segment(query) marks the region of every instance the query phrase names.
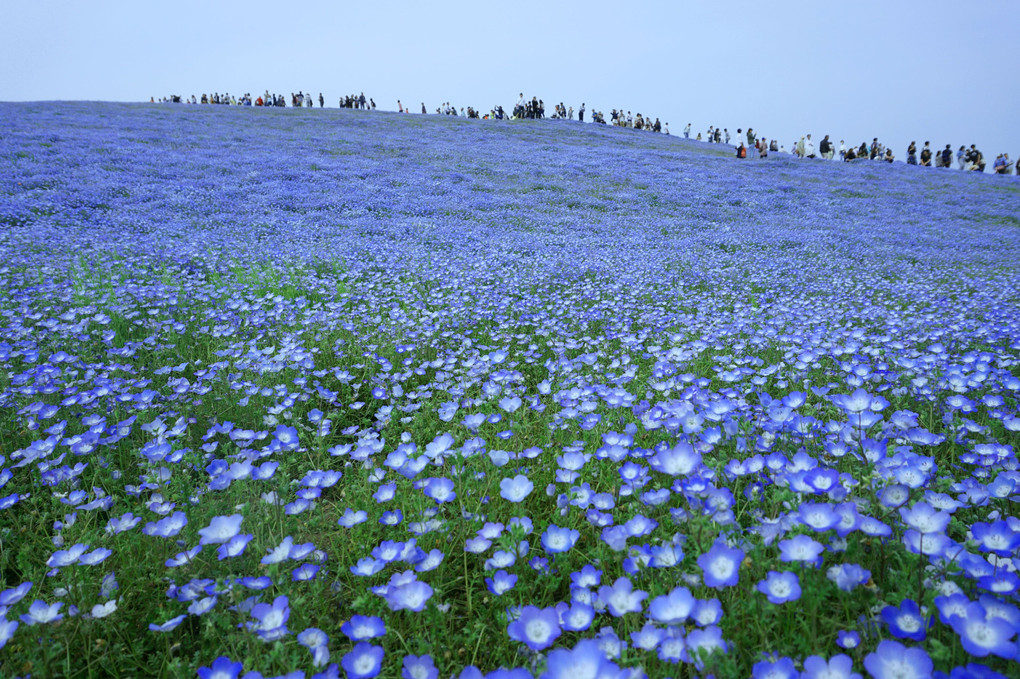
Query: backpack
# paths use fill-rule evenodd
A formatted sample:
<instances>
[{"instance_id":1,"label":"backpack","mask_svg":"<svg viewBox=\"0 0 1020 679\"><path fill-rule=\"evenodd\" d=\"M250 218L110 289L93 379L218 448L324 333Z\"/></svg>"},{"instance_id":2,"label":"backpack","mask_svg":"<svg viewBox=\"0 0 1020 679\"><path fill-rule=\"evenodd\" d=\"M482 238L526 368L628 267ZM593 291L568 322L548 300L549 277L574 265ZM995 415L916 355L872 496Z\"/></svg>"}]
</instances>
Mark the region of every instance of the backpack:
<instances>
[{"instance_id":1,"label":"backpack","mask_svg":"<svg viewBox=\"0 0 1020 679\"><path fill-rule=\"evenodd\" d=\"M738 148L737 153L737 157L740 158L746 158L746 156L747 150L745 146L742 145Z\"/></svg>"}]
</instances>

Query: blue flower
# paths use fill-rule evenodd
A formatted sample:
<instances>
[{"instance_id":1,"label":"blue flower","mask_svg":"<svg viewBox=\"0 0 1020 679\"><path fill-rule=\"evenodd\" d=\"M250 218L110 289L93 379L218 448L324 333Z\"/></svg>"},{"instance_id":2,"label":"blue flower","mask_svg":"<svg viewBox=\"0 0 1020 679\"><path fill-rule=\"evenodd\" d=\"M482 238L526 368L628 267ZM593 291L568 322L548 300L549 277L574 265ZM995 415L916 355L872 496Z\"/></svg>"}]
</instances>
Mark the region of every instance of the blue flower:
<instances>
[{"instance_id":1,"label":"blue flower","mask_svg":"<svg viewBox=\"0 0 1020 679\"><path fill-rule=\"evenodd\" d=\"M766 579L758 583L757 589L766 595L769 601L774 604L780 604L798 600L801 595L801 590L798 577L795 573L785 572L769 571Z\"/></svg>"},{"instance_id":2,"label":"blue flower","mask_svg":"<svg viewBox=\"0 0 1020 679\"><path fill-rule=\"evenodd\" d=\"M349 528L366 521L368 517L366 510L358 510L356 511L348 507L345 512L338 521L339 525Z\"/></svg>"},{"instance_id":3,"label":"blue flower","mask_svg":"<svg viewBox=\"0 0 1020 679\"><path fill-rule=\"evenodd\" d=\"M213 518L208 526L199 530L200 540L201 545L225 543L238 534L243 518L240 514L226 516L217 516Z\"/></svg>"},{"instance_id":4,"label":"blue flower","mask_svg":"<svg viewBox=\"0 0 1020 679\"><path fill-rule=\"evenodd\" d=\"M342 624L340 628L342 633L346 635L351 641L363 641L369 639L380 637L385 635L386 629L384 621L380 617L371 616L353 615L350 619Z\"/></svg>"},{"instance_id":5,"label":"blue flower","mask_svg":"<svg viewBox=\"0 0 1020 679\"><path fill-rule=\"evenodd\" d=\"M828 579L834 582L838 588L844 591L851 591L859 585L866 583L871 577L870 571L862 568L856 564L840 564L840 565L829 568L827 572Z\"/></svg>"},{"instance_id":6,"label":"blue flower","mask_svg":"<svg viewBox=\"0 0 1020 679\"><path fill-rule=\"evenodd\" d=\"M691 592L685 587L677 587L667 594L656 597L650 604L648 610L649 617L658 622L670 625L684 623L692 613L696 601Z\"/></svg>"},{"instance_id":7,"label":"blue flower","mask_svg":"<svg viewBox=\"0 0 1020 679\"><path fill-rule=\"evenodd\" d=\"M754 664L752 671L752 679L796 679L800 676L795 667L792 659L786 656L775 659L769 659L760 661Z\"/></svg>"},{"instance_id":8,"label":"blue flower","mask_svg":"<svg viewBox=\"0 0 1020 679\"><path fill-rule=\"evenodd\" d=\"M838 653L827 661L822 657L815 654L804 659L801 679L861 679L861 674L853 672L853 660L847 655Z\"/></svg>"},{"instance_id":9,"label":"blue flower","mask_svg":"<svg viewBox=\"0 0 1020 679\"><path fill-rule=\"evenodd\" d=\"M915 647L908 648L898 642L883 639L878 645L875 652L867 655L864 660L864 667L874 679L930 679L933 667L932 660L923 649Z\"/></svg>"},{"instance_id":10,"label":"blue flower","mask_svg":"<svg viewBox=\"0 0 1020 679\"><path fill-rule=\"evenodd\" d=\"M532 492L534 485L527 476L519 475L512 478L503 478L500 482L500 496L510 502L517 503L522 501Z\"/></svg>"},{"instance_id":11,"label":"blue flower","mask_svg":"<svg viewBox=\"0 0 1020 679\"><path fill-rule=\"evenodd\" d=\"M540 675L540 679L602 679L619 676L619 668L605 657L597 641L590 639L582 639L571 649L555 649L548 654L545 671Z\"/></svg>"},{"instance_id":12,"label":"blue flower","mask_svg":"<svg viewBox=\"0 0 1020 679\"><path fill-rule=\"evenodd\" d=\"M486 585L489 591L496 596L500 596L514 587L518 581L518 576L514 574L509 574L504 570L499 570L490 578L485 578Z\"/></svg>"},{"instance_id":13,"label":"blue flower","mask_svg":"<svg viewBox=\"0 0 1020 679\"><path fill-rule=\"evenodd\" d=\"M887 606L881 610L881 618L888 626L891 634L896 638L907 639L920 642L926 638L926 631L931 625L933 621L930 617L926 619L922 614L917 603L910 599L904 599L899 607Z\"/></svg>"},{"instance_id":14,"label":"blue flower","mask_svg":"<svg viewBox=\"0 0 1020 679\"><path fill-rule=\"evenodd\" d=\"M59 602L48 604L40 600L35 600L30 607L28 613L20 616L20 620L27 625L45 624L60 621L64 616L58 612L64 604Z\"/></svg>"},{"instance_id":15,"label":"blue flower","mask_svg":"<svg viewBox=\"0 0 1020 679\"><path fill-rule=\"evenodd\" d=\"M649 460L650 467L659 472L673 477L691 474L700 466L702 458L689 444L681 442L672 447L657 451Z\"/></svg>"},{"instance_id":16,"label":"blue flower","mask_svg":"<svg viewBox=\"0 0 1020 679\"><path fill-rule=\"evenodd\" d=\"M780 549L780 560L784 562L803 562L818 566L823 562L821 556L825 549L823 544L806 535L797 535L792 538L781 540L778 545Z\"/></svg>"},{"instance_id":17,"label":"blue flower","mask_svg":"<svg viewBox=\"0 0 1020 679\"><path fill-rule=\"evenodd\" d=\"M1017 643L1011 640L1016 633L1015 627L1003 618L988 616L984 607L980 603L974 602L966 606L963 615L949 615L949 623L958 635L965 650L973 656L982 657L993 655L1005 658L1014 658L1017 653Z\"/></svg>"},{"instance_id":18,"label":"blue flower","mask_svg":"<svg viewBox=\"0 0 1020 679\"><path fill-rule=\"evenodd\" d=\"M570 550L576 543L580 536L579 531L572 529L564 528L551 524L541 536L541 542L546 551L552 554L562 553Z\"/></svg>"},{"instance_id":19,"label":"blue flower","mask_svg":"<svg viewBox=\"0 0 1020 679\"><path fill-rule=\"evenodd\" d=\"M424 480L423 488L425 495L429 497L438 503L444 503L453 501L457 496L454 490L454 485L452 481L444 477L439 478L429 478Z\"/></svg>"},{"instance_id":20,"label":"blue flower","mask_svg":"<svg viewBox=\"0 0 1020 679\"><path fill-rule=\"evenodd\" d=\"M739 569L744 557L744 552L736 548L731 548L721 541L716 541L710 551L698 557L697 562L703 573L703 578L706 586L714 588L735 586L739 578Z\"/></svg>"},{"instance_id":21,"label":"blue flower","mask_svg":"<svg viewBox=\"0 0 1020 679\"><path fill-rule=\"evenodd\" d=\"M263 642L272 642L282 638L290 633L286 626L290 613L288 596L279 596L271 604L257 603L251 610L249 615L257 621L247 623L248 628L256 633Z\"/></svg>"},{"instance_id":22,"label":"blue flower","mask_svg":"<svg viewBox=\"0 0 1020 679\"><path fill-rule=\"evenodd\" d=\"M507 631L510 638L526 645L533 651L541 651L550 646L560 636L561 632L558 616L554 609L542 609L529 605L522 609L519 617L508 625Z\"/></svg>"},{"instance_id":23,"label":"blue flower","mask_svg":"<svg viewBox=\"0 0 1020 679\"><path fill-rule=\"evenodd\" d=\"M214 660L211 667L199 667L197 673L200 679L237 679L243 667L242 662L236 662L225 656L220 656Z\"/></svg>"},{"instance_id":24,"label":"blue flower","mask_svg":"<svg viewBox=\"0 0 1020 679\"><path fill-rule=\"evenodd\" d=\"M367 642L359 642L350 652L343 656L341 664L350 679L371 679L380 673L384 651L381 646L372 645Z\"/></svg>"},{"instance_id":25,"label":"blue flower","mask_svg":"<svg viewBox=\"0 0 1020 679\"><path fill-rule=\"evenodd\" d=\"M426 583L416 580L407 583L396 587L391 587L385 596L386 601L390 609L395 611L407 609L416 612L422 611L433 593L433 589Z\"/></svg>"},{"instance_id":26,"label":"blue flower","mask_svg":"<svg viewBox=\"0 0 1020 679\"><path fill-rule=\"evenodd\" d=\"M408 655L404 657L401 675L403 679L437 679L439 673L431 657L428 654L420 656Z\"/></svg>"},{"instance_id":27,"label":"blue flower","mask_svg":"<svg viewBox=\"0 0 1020 679\"><path fill-rule=\"evenodd\" d=\"M647 598L648 593L640 590L633 590L632 582L627 577L619 577L612 586L606 585L601 586L598 591L599 598L604 602L613 616L619 617L629 613L640 613L642 609L642 601Z\"/></svg>"}]
</instances>

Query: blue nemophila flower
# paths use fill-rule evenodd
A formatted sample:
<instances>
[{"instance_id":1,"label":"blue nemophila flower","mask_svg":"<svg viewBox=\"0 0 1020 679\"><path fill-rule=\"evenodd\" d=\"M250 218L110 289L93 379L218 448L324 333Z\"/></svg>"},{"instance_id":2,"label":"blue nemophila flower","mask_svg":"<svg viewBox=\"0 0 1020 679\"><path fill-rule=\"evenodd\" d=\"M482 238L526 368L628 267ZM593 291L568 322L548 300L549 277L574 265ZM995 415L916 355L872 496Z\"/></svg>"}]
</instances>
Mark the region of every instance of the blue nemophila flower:
<instances>
[{"instance_id":1,"label":"blue nemophila flower","mask_svg":"<svg viewBox=\"0 0 1020 679\"><path fill-rule=\"evenodd\" d=\"M340 628L342 633L346 635L350 640L355 642L380 637L385 635L386 631L385 623L380 617L370 616L353 615L350 619L342 624Z\"/></svg>"},{"instance_id":2,"label":"blue nemophila flower","mask_svg":"<svg viewBox=\"0 0 1020 679\"><path fill-rule=\"evenodd\" d=\"M354 510L348 507L338 521L339 525L349 528L360 523L367 521L368 516L366 510Z\"/></svg>"},{"instance_id":3,"label":"blue nemophila flower","mask_svg":"<svg viewBox=\"0 0 1020 679\"><path fill-rule=\"evenodd\" d=\"M723 614L721 603L717 598L697 600L691 614L691 617L695 623L702 627L707 627L718 624L722 618Z\"/></svg>"},{"instance_id":4,"label":"blue nemophila flower","mask_svg":"<svg viewBox=\"0 0 1020 679\"><path fill-rule=\"evenodd\" d=\"M640 613L642 609L642 603L648 596L647 592L639 590L633 590L632 582L627 577L620 577L611 585L604 585L599 588L598 593L599 598L605 603L610 613L615 617L619 617L629 613Z\"/></svg>"},{"instance_id":5,"label":"blue nemophila flower","mask_svg":"<svg viewBox=\"0 0 1020 679\"><path fill-rule=\"evenodd\" d=\"M698 557L697 562L703 573L703 578L706 586L714 588L735 586L739 578L739 569L745 553L740 549L728 547L724 542L717 540L710 551Z\"/></svg>"},{"instance_id":6,"label":"blue nemophila flower","mask_svg":"<svg viewBox=\"0 0 1020 679\"><path fill-rule=\"evenodd\" d=\"M923 649L915 647L906 647L898 642L887 640L881 640L878 645L875 652L868 654L864 660L865 668L874 679L928 679L931 675L933 667L932 660Z\"/></svg>"},{"instance_id":7,"label":"blue nemophila flower","mask_svg":"<svg viewBox=\"0 0 1020 679\"><path fill-rule=\"evenodd\" d=\"M105 618L117 611L117 599L112 599L104 603L94 605L91 610L90 613L93 618Z\"/></svg>"},{"instance_id":8,"label":"blue nemophila flower","mask_svg":"<svg viewBox=\"0 0 1020 679\"><path fill-rule=\"evenodd\" d=\"M862 568L856 564L842 564L828 568L827 575L828 579L834 582L838 588L844 591L851 591L859 585L866 583L871 577L870 571Z\"/></svg>"},{"instance_id":9,"label":"blue nemophila flower","mask_svg":"<svg viewBox=\"0 0 1020 679\"><path fill-rule=\"evenodd\" d=\"M196 545L196 546L187 550L178 553L174 556L166 560L165 567L172 568L180 567L192 562L198 554L203 549L204 545Z\"/></svg>"},{"instance_id":10,"label":"blue nemophila flower","mask_svg":"<svg viewBox=\"0 0 1020 679\"><path fill-rule=\"evenodd\" d=\"M402 679L437 679L439 674L438 670L435 666L431 656L427 655L420 656L408 655L404 657L402 665Z\"/></svg>"},{"instance_id":11,"label":"blue nemophila flower","mask_svg":"<svg viewBox=\"0 0 1020 679\"><path fill-rule=\"evenodd\" d=\"M299 643L309 649L313 656L313 667L320 667L324 665L329 661L330 653L328 647L329 639L325 632L317 628L307 628L297 635L297 639Z\"/></svg>"},{"instance_id":12,"label":"blue nemophila flower","mask_svg":"<svg viewBox=\"0 0 1020 679\"><path fill-rule=\"evenodd\" d=\"M665 632L658 645L657 655L660 660L674 664L686 661L690 659L687 649L687 642L684 636L683 628L670 626Z\"/></svg>"},{"instance_id":13,"label":"blue nemophila flower","mask_svg":"<svg viewBox=\"0 0 1020 679\"><path fill-rule=\"evenodd\" d=\"M878 498L880 502L884 507L892 509L900 507L908 501L910 496L910 491L909 487L903 484L893 483L884 487L880 492Z\"/></svg>"},{"instance_id":14,"label":"blue nemophila flower","mask_svg":"<svg viewBox=\"0 0 1020 679\"><path fill-rule=\"evenodd\" d=\"M263 642L272 642L282 638L290 633L286 626L290 613L288 596L279 596L270 604L262 603L256 604L251 610L249 615L257 621L245 623L248 629L255 632Z\"/></svg>"},{"instance_id":15,"label":"blue nemophila flower","mask_svg":"<svg viewBox=\"0 0 1020 679\"><path fill-rule=\"evenodd\" d=\"M687 655L699 671L705 668L703 657L716 651L726 653L729 649L729 644L723 639L721 629L715 625L701 629L697 629L690 632L686 637Z\"/></svg>"},{"instance_id":16,"label":"blue nemophila flower","mask_svg":"<svg viewBox=\"0 0 1020 679\"><path fill-rule=\"evenodd\" d=\"M644 625L641 630L631 632L630 638L633 647L648 651L654 650L662 640L667 632L663 629L658 627L653 623L649 622Z\"/></svg>"},{"instance_id":17,"label":"blue nemophila flower","mask_svg":"<svg viewBox=\"0 0 1020 679\"><path fill-rule=\"evenodd\" d=\"M989 616L985 608L978 602L973 602L966 605L963 615L950 615L948 621L959 637L962 645L967 652L976 657L985 657L991 654L1005 658L1013 658L1017 654L1018 644L1012 640L1016 633L1015 626L1003 618Z\"/></svg>"},{"instance_id":18,"label":"blue nemophila flower","mask_svg":"<svg viewBox=\"0 0 1020 679\"><path fill-rule=\"evenodd\" d=\"M59 568L73 565L78 562L79 558L88 550L89 546L84 544L77 544L66 550L59 550L53 553L46 562L46 565L51 568Z\"/></svg>"},{"instance_id":19,"label":"blue nemophila flower","mask_svg":"<svg viewBox=\"0 0 1020 679\"><path fill-rule=\"evenodd\" d=\"M778 545L780 549L780 560L784 562L804 562L817 566L821 565L824 545L806 535L797 535L791 538L781 540Z\"/></svg>"},{"instance_id":20,"label":"blue nemophila flower","mask_svg":"<svg viewBox=\"0 0 1020 679\"><path fill-rule=\"evenodd\" d=\"M354 649L342 657L341 664L350 679L371 679L379 674L384 654L383 648L363 641L355 645Z\"/></svg>"},{"instance_id":21,"label":"blue nemophila flower","mask_svg":"<svg viewBox=\"0 0 1020 679\"><path fill-rule=\"evenodd\" d=\"M188 606L188 611L191 615L200 616L204 614L213 608L217 602L217 598L211 596L195 600Z\"/></svg>"},{"instance_id":22,"label":"blue nemophila flower","mask_svg":"<svg viewBox=\"0 0 1020 679\"><path fill-rule=\"evenodd\" d=\"M831 505L827 503L802 503L798 509L798 517L801 523L811 529L817 532L824 532L835 528L840 521L840 516L836 513Z\"/></svg>"},{"instance_id":23,"label":"blue nemophila flower","mask_svg":"<svg viewBox=\"0 0 1020 679\"><path fill-rule=\"evenodd\" d=\"M239 534L232 537L217 548L217 554L219 560L236 557L242 554L250 541L255 537L251 534Z\"/></svg>"},{"instance_id":24,"label":"blue nemophila flower","mask_svg":"<svg viewBox=\"0 0 1020 679\"><path fill-rule=\"evenodd\" d=\"M582 639L571 649L555 649L548 654L545 671L540 675L538 679L606 679L619 676L620 672L618 666L607 659L597 641L590 639Z\"/></svg>"},{"instance_id":25,"label":"blue nemophila flower","mask_svg":"<svg viewBox=\"0 0 1020 679\"><path fill-rule=\"evenodd\" d=\"M172 514L156 522L149 522L143 529L144 535L167 538L177 536L183 528L188 522L187 516L182 511L177 511Z\"/></svg>"},{"instance_id":26,"label":"blue nemophila flower","mask_svg":"<svg viewBox=\"0 0 1020 679\"><path fill-rule=\"evenodd\" d=\"M134 528L141 522L141 517L135 517L130 511L118 517L114 517L109 519L105 529L108 534L118 534Z\"/></svg>"},{"instance_id":27,"label":"blue nemophila flower","mask_svg":"<svg viewBox=\"0 0 1020 679\"><path fill-rule=\"evenodd\" d=\"M950 512L937 511L927 502L922 501L916 503L910 508L901 507L898 512L905 524L917 530L923 534L944 532L951 518Z\"/></svg>"},{"instance_id":28,"label":"blue nemophila flower","mask_svg":"<svg viewBox=\"0 0 1020 679\"><path fill-rule=\"evenodd\" d=\"M568 551L575 545L580 536L579 531L572 529L564 528L551 524L541 536L541 542L546 551L552 554L561 553Z\"/></svg>"},{"instance_id":29,"label":"blue nemophila flower","mask_svg":"<svg viewBox=\"0 0 1020 679\"><path fill-rule=\"evenodd\" d=\"M522 609L519 617L508 625L507 632L511 639L525 644L533 651L541 651L550 646L560 636L561 632L558 615L554 609L550 608L540 609L534 606L528 605Z\"/></svg>"},{"instance_id":30,"label":"blue nemophila flower","mask_svg":"<svg viewBox=\"0 0 1020 679\"><path fill-rule=\"evenodd\" d=\"M598 586L601 582L602 571L597 569L590 564L586 564L581 570L571 573L570 577L572 584L576 586L589 588Z\"/></svg>"},{"instance_id":31,"label":"blue nemophila flower","mask_svg":"<svg viewBox=\"0 0 1020 679\"><path fill-rule=\"evenodd\" d=\"M150 631L157 632L169 632L176 628L188 616L185 614L181 614L161 624L156 624L150 623L148 627Z\"/></svg>"},{"instance_id":32,"label":"blue nemophila flower","mask_svg":"<svg viewBox=\"0 0 1020 679\"><path fill-rule=\"evenodd\" d=\"M12 620L8 620L2 616L0 616L0 650L2 650L13 636L20 624L18 621Z\"/></svg>"},{"instance_id":33,"label":"blue nemophila flower","mask_svg":"<svg viewBox=\"0 0 1020 679\"><path fill-rule=\"evenodd\" d=\"M381 571L386 567L386 562L381 561L371 557L363 557L354 565L349 568L350 572L361 577L368 577Z\"/></svg>"},{"instance_id":34,"label":"blue nemophila flower","mask_svg":"<svg viewBox=\"0 0 1020 679\"><path fill-rule=\"evenodd\" d=\"M390 588L385 595L386 602L390 609L395 611L407 609L416 612L422 611L433 593L433 589L426 583L416 580Z\"/></svg>"},{"instance_id":35,"label":"blue nemophila flower","mask_svg":"<svg viewBox=\"0 0 1020 679\"><path fill-rule=\"evenodd\" d=\"M396 484L394 483L380 485L372 496L377 503L388 502L394 498L396 490Z\"/></svg>"},{"instance_id":36,"label":"blue nemophila flower","mask_svg":"<svg viewBox=\"0 0 1020 679\"><path fill-rule=\"evenodd\" d=\"M765 595L772 604L780 604L798 600L802 594L797 574L790 572L769 571L766 579L759 582L756 588Z\"/></svg>"},{"instance_id":37,"label":"blue nemophila flower","mask_svg":"<svg viewBox=\"0 0 1020 679\"><path fill-rule=\"evenodd\" d=\"M574 600L565 610L559 611L560 619L564 630L571 631L586 631L590 627L595 615L595 609L588 603Z\"/></svg>"},{"instance_id":38,"label":"blue nemophila flower","mask_svg":"<svg viewBox=\"0 0 1020 679\"><path fill-rule=\"evenodd\" d=\"M527 476L520 474L512 478L505 478L500 481L500 496L509 501L515 503L521 502L532 492L534 485Z\"/></svg>"},{"instance_id":39,"label":"blue nemophila flower","mask_svg":"<svg viewBox=\"0 0 1020 679\"><path fill-rule=\"evenodd\" d=\"M919 642L925 639L927 630L933 622L929 616L926 620L917 603L910 599L904 599L899 607L891 606L884 607L881 612L881 618L888 626L890 632L895 638L908 639Z\"/></svg>"},{"instance_id":40,"label":"blue nemophila flower","mask_svg":"<svg viewBox=\"0 0 1020 679\"><path fill-rule=\"evenodd\" d=\"M784 657L763 660L755 663L752 669L752 679L798 679L800 675L797 671L791 658L783 656Z\"/></svg>"},{"instance_id":41,"label":"blue nemophila flower","mask_svg":"<svg viewBox=\"0 0 1020 679\"><path fill-rule=\"evenodd\" d=\"M975 522L971 527L971 532L974 538L978 543L978 550L985 552L991 552L1000 556L1010 556L1020 545L1020 531L1014 531L1008 522L1004 520L997 520L991 523Z\"/></svg>"},{"instance_id":42,"label":"blue nemophila flower","mask_svg":"<svg viewBox=\"0 0 1020 679\"><path fill-rule=\"evenodd\" d=\"M805 658L803 662L803 670L801 674L801 679L861 679L861 674L853 672L853 659L844 654L838 654L826 661L822 656L814 655Z\"/></svg>"},{"instance_id":43,"label":"blue nemophila flower","mask_svg":"<svg viewBox=\"0 0 1020 679\"><path fill-rule=\"evenodd\" d=\"M869 410L879 411L886 407L888 403L885 399L879 396L873 396L862 388L858 388L851 395L835 394L829 396L830 400L838 407L842 409L849 416L857 416Z\"/></svg>"},{"instance_id":44,"label":"blue nemophila flower","mask_svg":"<svg viewBox=\"0 0 1020 679\"><path fill-rule=\"evenodd\" d=\"M26 594L30 591L33 586L33 582L23 582L16 587L0 592L0 607L7 607L12 606L22 600Z\"/></svg>"},{"instance_id":45,"label":"blue nemophila flower","mask_svg":"<svg viewBox=\"0 0 1020 679\"><path fill-rule=\"evenodd\" d=\"M200 679L237 679L244 666L241 662L236 662L225 656L220 656L215 659L210 667L202 666L198 668L197 673Z\"/></svg>"},{"instance_id":46,"label":"blue nemophila flower","mask_svg":"<svg viewBox=\"0 0 1020 679\"><path fill-rule=\"evenodd\" d=\"M858 632L850 630L841 630L837 632L837 644L842 648L849 650L856 648L861 644L861 638Z\"/></svg>"},{"instance_id":47,"label":"blue nemophila flower","mask_svg":"<svg viewBox=\"0 0 1020 679\"><path fill-rule=\"evenodd\" d=\"M514 574L509 574L504 570L499 570L493 574L491 578L485 578L486 585L490 592L497 596L500 596L510 590L517 584L518 576Z\"/></svg>"},{"instance_id":48,"label":"blue nemophila flower","mask_svg":"<svg viewBox=\"0 0 1020 679\"><path fill-rule=\"evenodd\" d=\"M652 620L669 625L682 624L687 621L694 608L696 601L689 589L681 586L673 589L668 594L659 596L652 600L648 609L648 615Z\"/></svg>"},{"instance_id":49,"label":"blue nemophila flower","mask_svg":"<svg viewBox=\"0 0 1020 679\"><path fill-rule=\"evenodd\" d=\"M292 571L292 581L296 582L313 580L315 578L321 567L315 564L306 563L299 566Z\"/></svg>"},{"instance_id":50,"label":"blue nemophila flower","mask_svg":"<svg viewBox=\"0 0 1020 679\"><path fill-rule=\"evenodd\" d=\"M59 621L65 616L58 611L65 603L59 602L48 604L40 600L36 600L31 604L28 613L20 615L20 620L27 625L46 624Z\"/></svg>"},{"instance_id":51,"label":"blue nemophila flower","mask_svg":"<svg viewBox=\"0 0 1020 679\"><path fill-rule=\"evenodd\" d=\"M680 476L689 474L696 470L701 464L701 455L692 448L689 444L681 442L672 447L659 450L648 460L652 469L670 476Z\"/></svg>"},{"instance_id":52,"label":"blue nemophila flower","mask_svg":"<svg viewBox=\"0 0 1020 679\"><path fill-rule=\"evenodd\" d=\"M208 526L199 530L200 540L201 545L225 543L238 534L243 518L240 514L226 516L218 516L213 518Z\"/></svg>"},{"instance_id":53,"label":"blue nemophila flower","mask_svg":"<svg viewBox=\"0 0 1020 679\"><path fill-rule=\"evenodd\" d=\"M439 504L453 501L458 496L454 490L454 482L444 477L439 478L428 478L423 481L423 490L426 496L427 496Z\"/></svg>"}]
</instances>

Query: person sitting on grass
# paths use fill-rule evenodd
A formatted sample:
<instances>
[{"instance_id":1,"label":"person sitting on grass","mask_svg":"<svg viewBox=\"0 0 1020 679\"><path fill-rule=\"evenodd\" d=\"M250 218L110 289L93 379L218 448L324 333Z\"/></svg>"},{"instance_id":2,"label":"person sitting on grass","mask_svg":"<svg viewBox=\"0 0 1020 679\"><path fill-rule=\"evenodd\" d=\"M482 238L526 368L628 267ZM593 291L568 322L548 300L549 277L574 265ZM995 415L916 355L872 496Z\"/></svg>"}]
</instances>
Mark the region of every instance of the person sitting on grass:
<instances>
[{"instance_id":1,"label":"person sitting on grass","mask_svg":"<svg viewBox=\"0 0 1020 679\"><path fill-rule=\"evenodd\" d=\"M894 161L894 156L891 149L887 147L885 154L883 158L884 161L891 163Z\"/></svg>"}]
</instances>

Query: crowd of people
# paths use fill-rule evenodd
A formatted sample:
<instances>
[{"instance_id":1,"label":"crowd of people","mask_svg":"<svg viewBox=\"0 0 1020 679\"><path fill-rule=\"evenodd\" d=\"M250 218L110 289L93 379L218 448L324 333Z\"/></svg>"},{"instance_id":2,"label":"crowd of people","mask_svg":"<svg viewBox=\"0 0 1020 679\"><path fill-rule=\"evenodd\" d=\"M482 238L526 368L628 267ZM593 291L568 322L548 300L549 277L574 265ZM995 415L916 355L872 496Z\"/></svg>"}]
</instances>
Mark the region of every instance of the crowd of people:
<instances>
[{"instance_id":1,"label":"crowd of people","mask_svg":"<svg viewBox=\"0 0 1020 679\"><path fill-rule=\"evenodd\" d=\"M858 146L840 140L838 148L827 134L816 147L811 134L806 134L791 146L790 152L797 158L834 160L837 153L841 161L848 162L863 160L894 162L896 158L892 150L883 145L876 136L870 144L863 142ZM927 140L919 151L913 140L906 150L905 163L923 167L952 168L954 157L959 170L984 172L987 164L983 154L973 143L969 148L963 145L954 153L949 143L942 149L935 150ZM786 153L787 149L776 140L757 135L752 128L738 129L733 136L727 128L710 126L704 136L698 131L694 140L731 145L737 158L767 158L770 152ZM470 106L459 109L447 101L435 109L435 114L489 120L546 119L546 108L543 100L534 96L529 100L521 92L510 114L499 105L493 106L487 113ZM287 107L287 98L282 94L272 94L268 91L254 99L247 93L240 97L217 93L186 97L175 95L161 98L159 102ZM661 123L660 119L614 108L610 111L608 124L602 111L591 111L590 122L670 135L669 122ZM339 108L366 110L376 110L376 103L362 92L339 98ZM993 174L1020 176L1020 158L1014 165L1007 152L998 155L992 165ZM301 91L290 95L290 108L313 108L317 100L320 109L325 107L325 100L321 91L317 97ZM574 120L575 109L560 102L554 105L550 119ZM583 101L576 112L578 122L585 122L586 105ZM397 112L412 113L411 108L397 99ZM691 138L693 124L689 123L683 129L684 138ZM423 101L420 107L421 115L429 112Z\"/></svg>"}]
</instances>

